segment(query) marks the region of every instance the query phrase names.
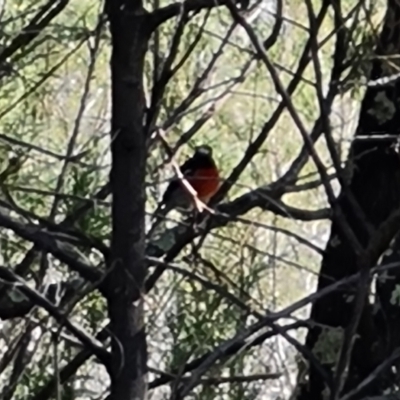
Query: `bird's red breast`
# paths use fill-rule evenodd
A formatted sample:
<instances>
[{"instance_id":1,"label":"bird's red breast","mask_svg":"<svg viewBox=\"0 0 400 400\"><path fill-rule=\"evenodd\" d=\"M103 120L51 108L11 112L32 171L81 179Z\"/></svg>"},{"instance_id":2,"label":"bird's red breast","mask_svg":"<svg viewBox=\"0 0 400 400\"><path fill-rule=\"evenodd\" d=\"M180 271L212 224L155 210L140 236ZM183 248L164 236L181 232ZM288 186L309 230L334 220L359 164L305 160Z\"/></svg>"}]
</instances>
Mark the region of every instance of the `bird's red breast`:
<instances>
[{"instance_id":1,"label":"bird's red breast","mask_svg":"<svg viewBox=\"0 0 400 400\"><path fill-rule=\"evenodd\" d=\"M196 171L194 175L187 178L188 181L197 193L198 197L202 202L207 203L211 198L218 190L220 185L220 179L218 169L214 167L210 168L201 168Z\"/></svg>"}]
</instances>

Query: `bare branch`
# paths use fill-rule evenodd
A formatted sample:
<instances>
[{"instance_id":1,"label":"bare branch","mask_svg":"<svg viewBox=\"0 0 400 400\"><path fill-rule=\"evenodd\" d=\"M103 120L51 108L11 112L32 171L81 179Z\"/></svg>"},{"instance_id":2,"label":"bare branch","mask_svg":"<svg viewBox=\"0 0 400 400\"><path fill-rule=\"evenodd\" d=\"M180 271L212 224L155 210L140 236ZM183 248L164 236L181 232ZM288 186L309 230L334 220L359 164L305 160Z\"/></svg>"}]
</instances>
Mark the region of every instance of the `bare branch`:
<instances>
[{"instance_id":1,"label":"bare branch","mask_svg":"<svg viewBox=\"0 0 400 400\"><path fill-rule=\"evenodd\" d=\"M241 24L266 67L269 72L274 83L277 91L281 96L292 118L298 129L322 179L328 199L334 211L338 225L340 226L342 233L350 242L358 254L363 254L363 248L355 234L345 218L342 211L338 205L326 171L324 166L314 147L305 127L298 114L289 95L283 86L278 74L275 68L271 62L264 48L256 34L252 28L242 17L233 3L228 0L227 6L233 17L237 22Z\"/></svg>"},{"instance_id":2,"label":"bare branch","mask_svg":"<svg viewBox=\"0 0 400 400\"><path fill-rule=\"evenodd\" d=\"M218 1L212 0L187 0L183 2L177 2L156 10L150 15L152 28L154 30L161 24L165 22L170 19L179 15L183 12L187 13L192 12L196 13L204 9L211 9L215 7L219 7L225 5L227 0L222 0ZM240 4L241 2L240 0L236 1Z\"/></svg>"},{"instance_id":3,"label":"bare branch","mask_svg":"<svg viewBox=\"0 0 400 400\"><path fill-rule=\"evenodd\" d=\"M170 261L189 243L196 237L206 234L211 230L224 226L231 222L237 217L244 214L254 208L258 207L264 210L273 212L277 215L284 217L306 221L331 218L331 209L325 209L314 211L302 210L288 206L280 200L285 192L284 188L272 185L269 187L263 187L250 192L238 198L230 203L218 205L215 210L214 215L197 226L197 232L192 231L193 224L181 225L165 232L157 239L149 243L146 252L148 256L160 257L167 253L167 257L166 261ZM146 291L148 291L154 286L165 270L165 266L159 265L152 274L147 278L146 285Z\"/></svg>"},{"instance_id":4,"label":"bare branch","mask_svg":"<svg viewBox=\"0 0 400 400\"><path fill-rule=\"evenodd\" d=\"M10 229L22 238L35 244L40 249L50 253L55 257L69 266L72 270L77 272L84 278L92 282L100 281L102 278L99 270L81 261L76 254L71 254L62 248L58 242L50 234L45 232L39 227L28 227L12 219L0 212L0 226Z\"/></svg>"},{"instance_id":5,"label":"bare branch","mask_svg":"<svg viewBox=\"0 0 400 400\"><path fill-rule=\"evenodd\" d=\"M354 389L352 390L344 396L339 399L342 400L350 400L354 397L367 386L380 376L380 374L392 367L394 362L400 358L400 349L397 349L383 362L372 372Z\"/></svg>"},{"instance_id":6,"label":"bare branch","mask_svg":"<svg viewBox=\"0 0 400 400\"><path fill-rule=\"evenodd\" d=\"M265 326L276 323L280 318L288 318L294 312L310 303L314 303L317 300L347 285L360 279L360 273L357 273L333 283L320 291L307 296L299 300L282 310L275 313L271 313L262 320L244 329L233 338L226 341L208 353L188 364L183 368L183 372L196 369L196 373L188 383L193 384L197 378L197 374L201 375L204 368L212 365L218 360L235 354L245 347L261 344L257 341L262 337L264 340L277 334L273 329L254 339L253 338L250 343L246 340ZM374 267L369 274L375 274L383 270L400 269L400 263L393 263L385 266ZM162 377L150 383L148 387L153 388L169 382L171 378ZM304 321L299 321L296 323L279 328L286 332L290 329L295 329L299 327L298 322L303 326L308 324Z\"/></svg>"},{"instance_id":7,"label":"bare branch","mask_svg":"<svg viewBox=\"0 0 400 400\"><path fill-rule=\"evenodd\" d=\"M97 340L93 338L81 328L72 323L66 316L59 311L57 307L52 304L38 292L27 285L26 282L9 269L4 267L0 267L0 278L12 284L16 285L19 290L30 300L39 306L43 308L55 319L62 325L63 325L87 347L89 348L92 353L96 355L101 362L106 366L109 364L109 354L101 345Z\"/></svg>"},{"instance_id":8,"label":"bare branch","mask_svg":"<svg viewBox=\"0 0 400 400\"><path fill-rule=\"evenodd\" d=\"M44 29L68 4L68 0L49 0L32 19L27 26L23 29L19 35L15 37L12 41L0 54L0 64L2 64L8 60L14 53L34 40Z\"/></svg>"}]
</instances>

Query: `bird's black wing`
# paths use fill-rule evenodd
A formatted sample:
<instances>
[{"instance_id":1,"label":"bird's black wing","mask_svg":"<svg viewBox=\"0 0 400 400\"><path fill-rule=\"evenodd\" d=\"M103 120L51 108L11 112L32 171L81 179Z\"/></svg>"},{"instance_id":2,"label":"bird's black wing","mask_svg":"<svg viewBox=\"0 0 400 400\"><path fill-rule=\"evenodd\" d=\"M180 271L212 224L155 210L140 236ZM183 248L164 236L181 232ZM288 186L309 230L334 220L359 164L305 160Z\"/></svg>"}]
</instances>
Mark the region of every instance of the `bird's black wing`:
<instances>
[{"instance_id":1,"label":"bird's black wing","mask_svg":"<svg viewBox=\"0 0 400 400\"><path fill-rule=\"evenodd\" d=\"M180 169L182 173L185 177L191 176L196 169L196 165L198 160L195 159L197 158L192 157L185 161L180 167Z\"/></svg>"},{"instance_id":2,"label":"bird's black wing","mask_svg":"<svg viewBox=\"0 0 400 400\"><path fill-rule=\"evenodd\" d=\"M180 167L180 169L184 177L190 177L196 169L196 165L197 161L192 157L185 161ZM180 186L179 178L174 178L170 183L167 188L163 196L162 203L165 204L169 200L171 196Z\"/></svg>"}]
</instances>

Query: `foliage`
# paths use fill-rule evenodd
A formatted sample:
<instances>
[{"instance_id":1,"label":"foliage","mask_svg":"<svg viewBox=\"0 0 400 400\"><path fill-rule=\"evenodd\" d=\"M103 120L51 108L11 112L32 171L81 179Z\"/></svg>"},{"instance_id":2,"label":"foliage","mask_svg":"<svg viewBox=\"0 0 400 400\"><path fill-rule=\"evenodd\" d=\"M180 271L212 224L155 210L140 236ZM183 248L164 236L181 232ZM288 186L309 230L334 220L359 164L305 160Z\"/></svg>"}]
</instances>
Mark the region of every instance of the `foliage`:
<instances>
[{"instance_id":1,"label":"foliage","mask_svg":"<svg viewBox=\"0 0 400 400\"><path fill-rule=\"evenodd\" d=\"M244 199L242 208L234 208L227 221L186 245L146 297L145 311L149 358L149 379L153 398L168 398L179 386L176 380L170 386L156 385L157 379L184 374L183 367L208 353L266 315L284 309L313 290L330 226L329 203L315 165L303 149L298 170L294 162L304 145L299 129L244 29L234 22L228 8L223 6L170 18L152 35L146 56L143 79L147 102L154 119L146 125L150 142L146 183L147 211L151 215L173 171L166 163L167 153L152 139L162 131L170 150L178 151L172 162L180 161L191 155L194 146L203 143L211 144L223 178L227 179L242 159L245 166L221 203L228 206L237 199ZM73 255L103 272L111 234L111 200L106 189L111 165L109 131L111 110L109 61L111 53L110 35L99 14L103 7L97 1L71 1L33 40L0 63L1 82L0 95L1 213L26 227L32 235L42 231L58 242L69 243ZM338 86L327 116L341 163L346 159L365 87L376 37L381 27L382 3L373 0L368 8L356 0L341 1L346 38L340 82L330 82L338 37L332 8L316 34L320 70L310 61L301 73L296 72L310 36L308 17L306 2L292 1L284 6L282 29L267 54L285 87L300 79L290 99L307 132L312 132L321 113L317 90L319 85L325 96L331 86ZM79 354L83 345L39 306L29 307L20 319L16 309L29 303L26 296L21 296L17 285L0 286L0 313L2 333L0 340L0 397L6 399L45 399L41 391ZM198 399L242 399L287 398L292 391L296 370L295 355L298 350L280 330L256 344L258 336L277 327L272 323L252 336L233 357L222 357L207 369L189 396ZM23 278L29 286L46 296L75 323L94 336L109 323L105 298L55 254L0 222L1 264ZM110 383L106 369L92 358L59 387L58 399L104 398ZM2 13L0 48L6 49L48 2L22 0L5 3ZM276 10L261 3L244 14L262 42L270 35L277 21ZM325 134L320 129L315 147L328 174L335 173ZM281 329L294 318L306 321L309 310L301 306L278 323ZM170 2L144 2L149 12L170 6ZM289 337L302 348L305 333L296 329ZM322 3L314 1L314 13L318 13ZM383 102L374 112L388 111ZM174 230L178 213L168 228ZM340 185L332 178L335 192ZM248 150L256 147L254 156Z\"/></svg>"}]
</instances>

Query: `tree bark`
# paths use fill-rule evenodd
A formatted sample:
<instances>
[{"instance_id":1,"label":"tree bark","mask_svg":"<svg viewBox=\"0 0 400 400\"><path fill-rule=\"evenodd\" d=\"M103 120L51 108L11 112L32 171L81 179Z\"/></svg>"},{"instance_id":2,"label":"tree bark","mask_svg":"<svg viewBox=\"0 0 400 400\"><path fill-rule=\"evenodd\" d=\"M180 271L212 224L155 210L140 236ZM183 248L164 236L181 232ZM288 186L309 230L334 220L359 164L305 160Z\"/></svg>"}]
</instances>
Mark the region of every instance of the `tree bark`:
<instances>
[{"instance_id":1,"label":"tree bark","mask_svg":"<svg viewBox=\"0 0 400 400\"><path fill-rule=\"evenodd\" d=\"M112 336L111 389L110 400L138 400L146 398L147 385L146 376L147 353L143 311L144 278L146 270L144 260L145 240L144 227L145 205L145 186L146 143L143 125L145 102L143 87L143 76L144 60L150 34L147 21L148 15L138 1L109 0L106 6L112 38L111 72L112 90L112 133L111 142L112 164L110 177L112 193L112 226L111 255L108 263L109 273L106 293Z\"/></svg>"},{"instance_id":2,"label":"tree bark","mask_svg":"<svg viewBox=\"0 0 400 400\"><path fill-rule=\"evenodd\" d=\"M396 139L383 138L383 135L398 135L400 124L400 81L396 80L388 84L372 86L367 89L362 105L358 126L349 157L354 165L354 173L349 186L371 224L377 228L400 204L400 159L395 147ZM382 324L388 311L382 308L378 313L373 312L373 305L366 299L358 330L359 337L355 342L351 359L349 373L344 388L344 392L353 389L385 359L400 341L399 337L388 346L387 331L400 324L398 306L395 311L391 308L391 324ZM373 62L370 80L374 80L397 73L393 65L399 64L398 59L387 57L400 53L400 4L393 0L389 0L384 24L375 52L376 56ZM334 282L357 272L357 256L353 248L347 241L342 239L335 220L331 228L331 233L322 263L317 291ZM356 287L353 286L320 299L313 305L311 317L315 322L331 327L345 328L349 325L354 306L351 300L355 294ZM322 400L326 386L315 367L310 365L308 382L302 384L299 399L304 400ZM369 237L363 226L356 217L343 191L338 200L350 225L364 247L368 244ZM382 394L384 389L390 386L390 376L388 370L351 399L356 399L371 395ZM311 349L322 346L327 336L321 335L321 327L313 327L308 333L306 344ZM378 286L379 297L386 299L381 305L389 307L389 301L395 278L385 286ZM331 373L336 360L320 360ZM379 137L358 140L361 135ZM326 353L332 350L326 340Z\"/></svg>"}]
</instances>

